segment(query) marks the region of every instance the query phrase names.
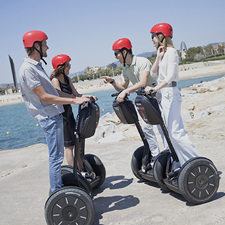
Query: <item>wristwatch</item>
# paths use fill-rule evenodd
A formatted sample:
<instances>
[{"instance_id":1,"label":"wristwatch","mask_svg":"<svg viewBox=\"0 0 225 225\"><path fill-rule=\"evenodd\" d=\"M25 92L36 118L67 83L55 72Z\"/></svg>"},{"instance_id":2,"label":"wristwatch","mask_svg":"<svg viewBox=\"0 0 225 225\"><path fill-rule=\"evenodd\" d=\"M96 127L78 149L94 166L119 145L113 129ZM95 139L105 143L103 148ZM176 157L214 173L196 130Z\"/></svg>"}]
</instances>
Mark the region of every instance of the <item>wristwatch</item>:
<instances>
[{"instance_id":1,"label":"wristwatch","mask_svg":"<svg viewBox=\"0 0 225 225\"><path fill-rule=\"evenodd\" d=\"M112 84L113 84L115 80L114 79L109 83Z\"/></svg>"}]
</instances>

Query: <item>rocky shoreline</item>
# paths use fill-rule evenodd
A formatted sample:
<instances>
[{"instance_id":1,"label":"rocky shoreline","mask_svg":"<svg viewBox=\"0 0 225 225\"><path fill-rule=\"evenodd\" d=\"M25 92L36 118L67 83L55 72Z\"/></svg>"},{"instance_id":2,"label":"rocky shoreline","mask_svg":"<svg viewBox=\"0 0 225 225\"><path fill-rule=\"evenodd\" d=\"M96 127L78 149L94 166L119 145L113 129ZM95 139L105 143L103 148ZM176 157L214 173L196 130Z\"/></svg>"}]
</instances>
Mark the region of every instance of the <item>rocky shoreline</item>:
<instances>
[{"instance_id":1,"label":"rocky shoreline","mask_svg":"<svg viewBox=\"0 0 225 225\"><path fill-rule=\"evenodd\" d=\"M222 129L225 113L225 104L224 100L225 92L225 77L222 78L215 80L207 82L203 82L181 90L182 98L182 109L181 113L185 127L187 131L192 138L225 138L225 132L223 128ZM112 114L108 113L101 117L95 134L91 139L98 143L112 143L120 141L132 141L141 140L138 133L135 125L126 124L122 124L114 112ZM158 141L161 141L156 126L154 126L154 130L157 136ZM210 127L209 129L215 132L205 132L203 127ZM214 127L213 125L213 120L221 120L221 123L217 123ZM212 124L209 124L209 121L212 122Z\"/></svg>"}]
</instances>

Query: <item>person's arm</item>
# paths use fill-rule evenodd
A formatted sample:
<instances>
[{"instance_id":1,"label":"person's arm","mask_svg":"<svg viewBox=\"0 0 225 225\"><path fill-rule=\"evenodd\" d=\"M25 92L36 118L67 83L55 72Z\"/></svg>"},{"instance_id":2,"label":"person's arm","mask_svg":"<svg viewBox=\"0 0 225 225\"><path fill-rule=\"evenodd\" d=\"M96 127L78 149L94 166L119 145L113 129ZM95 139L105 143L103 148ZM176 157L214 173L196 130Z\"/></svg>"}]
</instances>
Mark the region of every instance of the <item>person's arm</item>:
<instances>
[{"instance_id":1,"label":"person's arm","mask_svg":"<svg viewBox=\"0 0 225 225\"><path fill-rule=\"evenodd\" d=\"M140 87L146 87L148 79L150 75L150 72L149 71L146 71L142 72L139 76L139 82L128 88L124 90L118 95L117 100L118 102L122 102L126 95L130 93L134 93L137 90L142 88Z\"/></svg>"},{"instance_id":2,"label":"person's arm","mask_svg":"<svg viewBox=\"0 0 225 225\"><path fill-rule=\"evenodd\" d=\"M85 102L90 101L88 98L83 98L79 97L73 98L64 97L60 97L46 93L46 92L42 85L40 85L32 90L39 98L43 103L56 104L81 104Z\"/></svg>"},{"instance_id":3,"label":"person's arm","mask_svg":"<svg viewBox=\"0 0 225 225\"><path fill-rule=\"evenodd\" d=\"M107 83L111 83L115 89L119 92L127 88L129 84L129 81L127 80L122 80L120 84L119 84L112 78L108 76L103 76L99 78L104 79L104 82Z\"/></svg>"},{"instance_id":4,"label":"person's arm","mask_svg":"<svg viewBox=\"0 0 225 225\"><path fill-rule=\"evenodd\" d=\"M137 90L142 88L140 87L146 87L148 79L150 75L150 72L146 71L144 72L142 72L139 76L139 82L130 87L125 90L123 90L127 93L133 93Z\"/></svg>"},{"instance_id":5,"label":"person's arm","mask_svg":"<svg viewBox=\"0 0 225 225\"><path fill-rule=\"evenodd\" d=\"M164 54L164 47L162 46L160 46L157 51L157 56L155 61L151 69L152 74L153 73L157 73L158 71L158 69L160 61L162 58Z\"/></svg>"}]
</instances>

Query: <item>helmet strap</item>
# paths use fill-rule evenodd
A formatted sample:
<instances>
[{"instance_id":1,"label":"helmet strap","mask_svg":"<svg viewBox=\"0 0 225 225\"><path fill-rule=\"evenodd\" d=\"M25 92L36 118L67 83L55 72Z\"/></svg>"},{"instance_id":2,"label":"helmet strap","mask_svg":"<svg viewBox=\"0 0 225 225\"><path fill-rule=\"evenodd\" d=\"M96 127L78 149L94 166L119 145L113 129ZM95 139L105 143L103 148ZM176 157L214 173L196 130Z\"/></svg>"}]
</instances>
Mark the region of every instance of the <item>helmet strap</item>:
<instances>
[{"instance_id":1,"label":"helmet strap","mask_svg":"<svg viewBox=\"0 0 225 225\"><path fill-rule=\"evenodd\" d=\"M125 55L124 57L123 53L121 49L120 51L122 54L124 66L125 68L125 62L128 52L127 50Z\"/></svg>"},{"instance_id":2,"label":"helmet strap","mask_svg":"<svg viewBox=\"0 0 225 225\"><path fill-rule=\"evenodd\" d=\"M43 59L42 46L41 42L39 42L40 46L40 52L33 44L33 48L40 53L41 61L42 59L45 64L46 66L47 64L47 62Z\"/></svg>"}]
</instances>

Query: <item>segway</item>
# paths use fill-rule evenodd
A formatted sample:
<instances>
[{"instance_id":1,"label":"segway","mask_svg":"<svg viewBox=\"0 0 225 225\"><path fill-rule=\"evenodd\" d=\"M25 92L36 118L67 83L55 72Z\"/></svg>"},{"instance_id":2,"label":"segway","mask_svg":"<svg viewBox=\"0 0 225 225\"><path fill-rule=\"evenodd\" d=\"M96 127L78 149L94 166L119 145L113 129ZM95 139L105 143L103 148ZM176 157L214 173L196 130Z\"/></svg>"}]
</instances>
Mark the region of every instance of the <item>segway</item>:
<instances>
[{"instance_id":1,"label":"segway","mask_svg":"<svg viewBox=\"0 0 225 225\"><path fill-rule=\"evenodd\" d=\"M137 112L131 100L129 100L128 96L126 96L123 102L118 103L115 98L112 105L114 110L116 114L123 124L135 124L136 127L138 131L143 142L144 146L140 146L134 153L133 157L132 158L131 166L133 174L140 180L144 181L146 180L154 182L156 182L156 180L153 174L153 170L149 169L151 166L150 162L152 157L151 152L149 148L149 146L142 129L138 118ZM120 93L116 93L111 95L113 97L117 97Z\"/></svg>"},{"instance_id":2,"label":"segway","mask_svg":"<svg viewBox=\"0 0 225 225\"><path fill-rule=\"evenodd\" d=\"M47 200L45 206L45 218L48 225L61 224L59 225L70 224L89 225L93 223L95 212L94 206L92 200L92 194L91 181L86 179L80 172L77 168L77 157L75 157L79 154L79 144L80 140L84 144L84 139L93 135L97 126L99 119L99 108L95 103L93 98L91 98L91 103L87 102L83 105L79 105L79 112L77 118L77 125L75 134L76 140L75 138L74 163L74 167L66 166L62 166L62 179L64 187L51 194ZM95 170L96 176L96 182L94 183L96 186L102 184L105 178L105 169L103 174L102 164L100 160L96 156L92 155L88 157L92 166ZM97 177L99 172L103 175L104 179ZM72 173L70 172L71 170L72 167Z\"/></svg>"},{"instance_id":3,"label":"segway","mask_svg":"<svg viewBox=\"0 0 225 225\"><path fill-rule=\"evenodd\" d=\"M135 176L141 180L154 181L149 174L152 174L155 180L163 190L169 191L171 190L182 195L188 201L194 204L200 204L209 201L216 194L219 184L219 177L217 169L211 160L203 157L196 157L188 160L180 169L173 171L173 162L179 162L177 155L169 137L168 132L164 124L158 104L157 100L154 98L152 92L150 95L146 95L144 89L141 90L137 91L137 96L135 100L135 104L140 115L146 123L154 125L160 125L167 141L170 151L168 150L162 151L158 157L155 160L153 167L147 166L147 170L143 171L141 167L143 155L143 147L138 148L134 153L132 157L131 164L132 170Z\"/></svg>"},{"instance_id":4,"label":"segway","mask_svg":"<svg viewBox=\"0 0 225 225\"><path fill-rule=\"evenodd\" d=\"M80 152L79 152L81 160L83 161L84 167L84 171L82 171L85 177L89 182L92 189L97 188L102 185L105 179L106 173L105 168L103 164L99 158L95 155L91 154L84 154L85 150L85 139L90 137L94 135L95 131L96 126L97 127L99 120L99 107L95 102L93 97L90 98L91 102L91 106L89 103L88 107L85 107L81 105L79 106L78 110L76 130L78 134L78 138L80 143ZM61 173L62 175L66 173L71 173L71 170L73 170L73 167L68 165L63 165L61 168ZM78 172L81 174L80 170Z\"/></svg>"},{"instance_id":5,"label":"segway","mask_svg":"<svg viewBox=\"0 0 225 225\"><path fill-rule=\"evenodd\" d=\"M84 166L84 169L85 177L88 181L90 184L91 188L97 188L102 185L105 179L106 173L105 168L103 164L99 158L95 155L91 154L84 154L85 150L85 139L90 137L94 135L97 126L99 121L99 116L100 112L99 107L95 102L94 97L90 97L91 104L87 103L89 107L81 105L79 105L78 113L77 117L77 121L81 121L76 123L76 129L79 136L80 148L80 157L83 162Z\"/></svg>"}]
</instances>

